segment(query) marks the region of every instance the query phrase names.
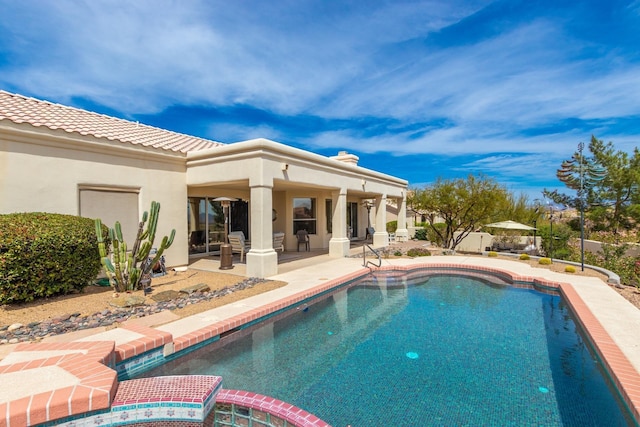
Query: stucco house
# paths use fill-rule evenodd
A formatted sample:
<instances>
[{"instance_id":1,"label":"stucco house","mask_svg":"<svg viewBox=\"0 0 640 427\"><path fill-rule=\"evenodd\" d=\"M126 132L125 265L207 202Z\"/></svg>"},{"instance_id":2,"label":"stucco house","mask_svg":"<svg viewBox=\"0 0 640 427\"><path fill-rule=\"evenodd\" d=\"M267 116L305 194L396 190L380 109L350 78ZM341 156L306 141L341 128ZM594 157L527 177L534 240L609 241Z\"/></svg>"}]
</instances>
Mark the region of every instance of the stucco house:
<instances>
[{"instance_id":1,"label":"stucco house","mask_svg":"<svg viewBox=\"0 0 640 427\"><path fill-rule=\"evenodd\" d=\"M172 266L188 265L190 258L215 254L224 238L224 222L219 197L234 198L230 210L229 231L242 230L251 242L251 249L246 256L246 275L265 278L277 273L277 254L272 246L273 232L284 232L286 250L296 250L296 230L307 229L311 248L327 250L332 257L343 257L349 254L350 239L363 238L369 221L374 229L373 244L378 247L387 246L389 237L385 229L388 201L397 207L399 212L406 212L407 181L358 166L358 156L344 152L332 157L323 156L264 139L225 144L7 92L0 90L0 213L25 212L54 212L102 219L109 226L120 220L126 238L131 241L141 214L154 199L162 204L157 236L167 235L172 228L176 229L176 240L166 253L167 263ZM406 215L398 215L397 239L407 239ZM371 204L369 220L365 201Z\"/></svg>"}]
</instances>

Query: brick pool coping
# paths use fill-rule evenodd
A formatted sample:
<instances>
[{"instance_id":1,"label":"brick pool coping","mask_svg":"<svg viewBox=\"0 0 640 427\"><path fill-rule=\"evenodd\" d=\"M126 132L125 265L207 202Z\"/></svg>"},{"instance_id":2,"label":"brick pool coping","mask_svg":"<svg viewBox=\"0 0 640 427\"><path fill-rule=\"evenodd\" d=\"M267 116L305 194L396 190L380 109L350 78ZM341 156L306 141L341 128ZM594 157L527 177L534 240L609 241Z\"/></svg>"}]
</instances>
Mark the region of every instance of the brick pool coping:
<instances>
[{"instance_id":1,"label":"brick pool coping","mask_svg":"<svg viewBox=\"0 0 640 427\"><path fill-rule=\"evenodd\" d=\"M223 390L217 395L216 403L223 403L240 405L244 407L254 409L277 416L294 426L307 427L332 427L314 415L302 409L296 407L286 402L267 396L240 390Z\"/></svg>"},{"instance_id":2,"label":"brick pool coping","mask_svg":"<svg viewBox=\"0 0 640 427\"><path fill-rule=\"evenodd\" d=\"M118 390L118 375L115 369L117 364L137 357L141 357L153 350L160 350L165 357L197 347L241 326L281 311L289 307L330 291L338 286L359 278L369 273L370 269L362 267L345 275L308 288L247 311L180 336L175 336L153 328L133 324L122 327L137 334L141 337L125 343L116 344L112 341L79 341L68 343L26 343L18 345L10 355L28 354L33 359L0 365L0 383L3 375L54 366L69 373L79 380L76 384L63 386L15 400L0 403L0 426L14 426L35 425L94 412L106 417ZM543 291L547 288L556 289L568 303L598 356L602 361L618 391L635 419L640 420L640 375L588 307L571 283L547 279L539 276L518 274L506 268L489 267L465 261L455 262L451 258L451 262L417 263L380 267L377 271L446 271L459 273L466 271L484 272L508 278L517 287L533 285ZM252 405L259 405L264 397L247 392L243 395L238 395L233 391L226 391L217 398L241 398ZM291 419L292 424L301 426L324 425L312 415L305 412L298 425ZM282 406L272 409L287 412L291 406L281 401ZM306 418L319 424L303 423Z\"/></svg>"}]
</instances>

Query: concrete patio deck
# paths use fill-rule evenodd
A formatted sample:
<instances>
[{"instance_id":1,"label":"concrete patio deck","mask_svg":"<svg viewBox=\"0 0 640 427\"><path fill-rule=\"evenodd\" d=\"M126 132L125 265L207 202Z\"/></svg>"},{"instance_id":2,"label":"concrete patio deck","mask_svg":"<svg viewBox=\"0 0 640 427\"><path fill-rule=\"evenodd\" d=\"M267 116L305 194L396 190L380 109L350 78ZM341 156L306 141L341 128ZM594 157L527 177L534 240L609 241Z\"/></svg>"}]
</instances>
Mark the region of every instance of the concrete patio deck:
<instances>
[{"instance_id":1,"label":"concrete patio deck","mask_svg":"<svg viewBox=\"0 0 640 427\"><path fill-rule=\"evenodd\" d=\"M16 345L0 362L0 381L10 392L0 393L0 426L33 425L62 417L107 407L117 388L115 365L155 349L166 355L197 345L228 330L331 288L347 279L357 277L368 272L359 258L330 258L327 254L318 253L281 264L279 273L269 279L286 281L287 286L183 319L176 319L168 312L127 322L122 327L106 331L95 330L49 338L40 343ZM467 268L506 273L514 279L557 287L568 302L592 341L636 419L640 405L640 345L637 339L637 331L640 327L640 311L599 278L561 274L517 262L472 256L433 256L410 259L382 259L382 269L410 269L418 266L428 268ZM190 268L217 270L216 260L203 259L193 262ZM237 264L230 274L243 274L242 267ZM362 251L354 247L353 252Z\"/></svg>"}]
</instances>

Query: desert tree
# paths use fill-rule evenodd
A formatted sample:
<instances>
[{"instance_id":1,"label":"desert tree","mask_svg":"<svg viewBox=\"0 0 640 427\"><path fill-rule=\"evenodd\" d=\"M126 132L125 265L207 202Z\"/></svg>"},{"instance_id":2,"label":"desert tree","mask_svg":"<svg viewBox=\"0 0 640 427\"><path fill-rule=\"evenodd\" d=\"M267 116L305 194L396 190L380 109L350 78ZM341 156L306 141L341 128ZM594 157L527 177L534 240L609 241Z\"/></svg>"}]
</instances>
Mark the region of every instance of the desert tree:
<instances>
[{"instance_id":1,"label":"desert tree","mask_svg":"<svg viewBox=\"0 0 640 427\"><path fill-rule=\"evenodd\" d=\"M434 183L422 189L414 189L411 202L417 212L421 212L426 218L433 232L437 234L444 247L452 250L471 232L476 230L483 224L496 218L498 214L505 211L509 205L509 194L507 190L492 179L482 176L469 175L467 178L447 179L438 178ZM437 227L436 223L444 223L445 227Z\"/></svg>"}]
</instances>

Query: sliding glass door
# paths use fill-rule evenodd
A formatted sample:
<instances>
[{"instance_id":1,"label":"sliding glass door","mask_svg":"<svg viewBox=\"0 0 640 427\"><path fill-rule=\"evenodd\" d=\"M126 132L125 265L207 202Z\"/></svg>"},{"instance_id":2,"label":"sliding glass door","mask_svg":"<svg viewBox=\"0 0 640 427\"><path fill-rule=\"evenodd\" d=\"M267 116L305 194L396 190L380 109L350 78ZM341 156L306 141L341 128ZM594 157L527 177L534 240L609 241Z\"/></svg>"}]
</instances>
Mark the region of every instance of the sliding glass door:
<instances>
[{"instance_id":1,"label":"sliding glass door","mask_svg":"<svg viewBox=\"0 0 640 427\"><path fill-rule=\"evenodd\" d=\"M224 215L223 208L220 202L213 201L217 197L188 197L188 227L189 255L205 254L218 254L220 246L224 241ZM249 238L249 231L248 226L249 222L248 207L248 202L240 200L231 202L229 213L230 219L230 226L229 231L243 231L247 239Z\"/></svg>"},{"instance_id":2,"label":"sliding glass door","mask_svg":"<svg viewBox=\"0 0 640 427\"><path fill-rule=\"evenodd\" d=\"M347 202L347 215L348 237L353 238L358 237L358 203L352 202Z\"/></svg>"},{"instance_id":3,"label":"sliding glass door","mask_svg":"<svg viewBox=\"0 0 640 427\"><path fill-rule=\"evenodd\" d=\"M189 254L207 254L219 251L219 246L223 243L224 237L224 219L222 207L219 202L214 202L212 198L190 197L188 200L188 212Z\"/></svg>"}]
</instances>

